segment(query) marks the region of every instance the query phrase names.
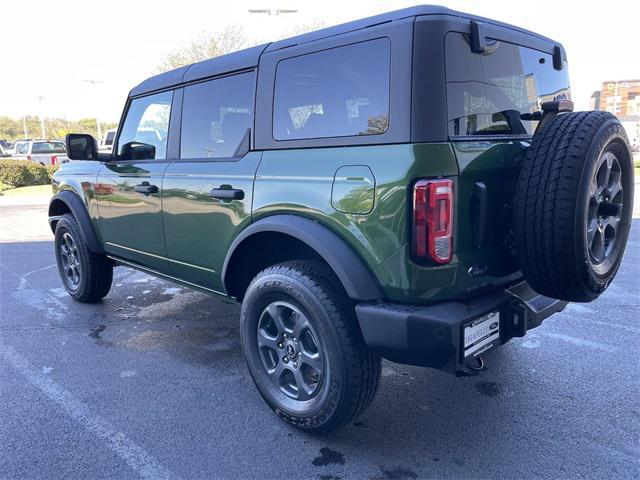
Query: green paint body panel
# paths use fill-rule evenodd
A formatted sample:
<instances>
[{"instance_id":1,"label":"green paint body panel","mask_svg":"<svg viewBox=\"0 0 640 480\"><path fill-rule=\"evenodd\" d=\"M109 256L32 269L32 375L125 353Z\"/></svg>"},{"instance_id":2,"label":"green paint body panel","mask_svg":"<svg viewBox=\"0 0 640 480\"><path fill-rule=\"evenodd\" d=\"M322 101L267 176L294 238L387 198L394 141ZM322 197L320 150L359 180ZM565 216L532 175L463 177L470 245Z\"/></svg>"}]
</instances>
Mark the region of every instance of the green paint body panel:
<instances>
[{"instance_id":1,"label":"green paint body panel","mask_svg":"<svg viewBox=\"0 0 640 480\"><path fill-rule=\"evenodd\" d=\"M149 267L162 273L170 273L169 264L166 259L166 249L162 218L162 195L161 190L163 174L170 162L141 162L109 163L101 169L98 176L97 191L99 226L104 243L105 252ZM158 193L144 194L134 191L135 187L146 183L158 187Z\"/></svg>"},{"instance_id":2,"label":"green paint body panel","mask_svg":"<svg viewBox=\"0 0 640 480\"><path fill-rule=\"evenodd\" d=\"M175 161L124 163L75 162L64 165L54 176L59 188L71 189L83 197L100 238L108 254L211 291L224 291L220 274L229 246L240 232L253 222L274 214L293 214L309 218L327 227L343 239L365 263L381 287L385 299L407 303L427 303L466 296L490 286L512 283L521 276L515 263L509 237L511 201L521 158L528 144L520 141L467 141L444 143L318 148L253 152L232 161ZM445 176L454 180L454 253L451 263L441 266L417 263L410 256L410 218L411 188L416 179ZM475 244L474 217L474 186L479 181L486 186L489 217L483 244ZM226 185L245 191L243 200L220 200L210 197L210 190ZM134 187L143 182L159 186L159 192L146 195L134 191ZM471 277L467 272L473 267L478 273Z\"/></svg>"},{"instance_id":3,"label":"green paint body panel","mask_svg":"<svg viewBox=\"0 0 640 480\"><path fill-rule=\"evenodd\" d=\"M165 173L163 187L163 217L165 232L167 255L171 262L172 274L176 277L220 292L224 291L220 275L229 246L240 231L250 224L253 183L256 170L260 161L261 153L251 152L240 159L232 161L216 161L174 162ZM226 184L245 193L244 200L223 200L212 198L210 193L213 188L218 188Z\"/></svg>"}]
</instances>

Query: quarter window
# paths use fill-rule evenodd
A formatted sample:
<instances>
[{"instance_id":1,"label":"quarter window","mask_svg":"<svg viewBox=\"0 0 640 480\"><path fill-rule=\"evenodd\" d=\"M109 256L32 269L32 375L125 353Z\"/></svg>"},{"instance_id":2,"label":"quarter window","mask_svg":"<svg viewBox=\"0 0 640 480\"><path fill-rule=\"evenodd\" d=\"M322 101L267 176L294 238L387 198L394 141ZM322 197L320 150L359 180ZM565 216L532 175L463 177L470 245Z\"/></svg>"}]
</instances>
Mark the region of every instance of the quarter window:
<instances>
[{"instance_id":1,"label":"quarter window","mask_svg":"<svg viewBox=\"0 0 640 480\"><path fill-rule=\"evenodd\" d=\"M181 137L181 158L188 159L234 157L246 138L253 122L252 117L253 94L255 86L255 73L251 72L217 79L185 87L184 92Z\"/></svg>"},{"instance_id":2,"label":"quarter window","mask_svg":"<svg viewBox=\"0 0 640 480\"><path fill-rule=\"evenodd\" d=\"M142 160L165 159L166 157L169 122L173 92L169 91L132 100L127 113L118 142L118 159L123 160Z\"/></svg>"},{"instance_id":3,"label":"quarter window","mask_svg":"<svg viewBox=\"0 0 640 480\"><path fill-rule=\"evenodd\" d=\"M383 38L291 58L279 62L276 72L274 103L273 134L275 140L284 140L383 134L387 131L389 123L390 40Z\"/></svg>"}]
</instances>

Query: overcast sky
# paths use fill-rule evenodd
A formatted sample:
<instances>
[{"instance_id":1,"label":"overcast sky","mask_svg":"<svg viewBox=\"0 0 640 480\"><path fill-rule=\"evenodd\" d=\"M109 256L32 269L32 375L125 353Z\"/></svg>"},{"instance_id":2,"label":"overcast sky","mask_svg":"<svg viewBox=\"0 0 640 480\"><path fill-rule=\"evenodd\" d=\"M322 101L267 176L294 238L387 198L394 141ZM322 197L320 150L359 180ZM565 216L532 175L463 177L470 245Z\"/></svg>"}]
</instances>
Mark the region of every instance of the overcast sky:
<instances>
[{"instance_id":1,"label":"overcast sky","mask_svg":"<svg viewBox=\"0 0 640 480\"><path fill-rule=\"evenodd\" d=\"M230 26L242 26L250 38L267 39L301 25L320 21L328 26L417 4L414 0L321 0L307 1L275 0L261 1L245 0L221 1L183 0L170 2L139 0L94 2L83 0L36 1L32 0L4 0L2 8L0 71L0 115L16 116L41 114L72 119L98 115L103 121L118 121L128 90L153 73L165 53L189 43L203 34L218 31ZM578 108L587 109L589 96L604 80L640 78L639 28L640 3L636 1L539 1L491 0L474 1L452 0L438 2L447 7L511 23L540 33L563 43L568 54L574 101ZM299 13L275 16L248 14L248 8L295 8ZM94 86L82 80L101 80Z\"/></svg>"}]
</instances>

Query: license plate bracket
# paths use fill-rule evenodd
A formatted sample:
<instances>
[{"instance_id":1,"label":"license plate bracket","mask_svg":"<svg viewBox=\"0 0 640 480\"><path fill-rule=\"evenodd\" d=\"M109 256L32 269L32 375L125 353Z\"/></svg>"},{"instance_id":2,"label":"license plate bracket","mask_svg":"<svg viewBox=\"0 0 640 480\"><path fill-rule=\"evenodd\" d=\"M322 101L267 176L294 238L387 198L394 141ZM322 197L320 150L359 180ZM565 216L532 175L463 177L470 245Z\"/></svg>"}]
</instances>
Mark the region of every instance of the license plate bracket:
<instances>
[{"instance_id":1,"label":"license plate bracket","mask_svg":"<svg viewBox=\"0 0 640 480\"><path fill-rule=\"evenodd\" d=\"M496 310L483 315L462 326L463 334L463 357L466 359L476 357L481 354L492 348L500 343L500 312Z\"/></svg>"}]
</instances>

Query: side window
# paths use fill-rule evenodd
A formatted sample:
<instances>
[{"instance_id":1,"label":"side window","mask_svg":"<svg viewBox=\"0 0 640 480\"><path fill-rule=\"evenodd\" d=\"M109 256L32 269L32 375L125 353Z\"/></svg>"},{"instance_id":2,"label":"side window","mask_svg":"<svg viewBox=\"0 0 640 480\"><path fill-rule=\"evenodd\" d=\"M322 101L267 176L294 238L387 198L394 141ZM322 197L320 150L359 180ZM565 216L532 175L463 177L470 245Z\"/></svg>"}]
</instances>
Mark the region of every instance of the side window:
<instances>
[{"instance_id":1,"label":"side window","mask_svg":"<svg viewBox=\"0 0 640 480\"><path fill-rule=\"evenodd\" d=\"M250 72L217 79L185 87L183 101L180 158L185 159L216 158L234 157L253 124L253 98L255 86L255 72Z\"/></svg>"},{"instance_id":2,"label":"side window","mask_svg":"<svg viewBox=\"0 0 640 480\"><path fill-rule=\"evenodd\" d=\"M389 123L390 45L389 39L383 38L304 55L280 61L276 70L273 122L273 136L275 140L304 139L382 134L387 131Z\"/></svg>"},{"instance_id":3,"label":"side window","mask_svg":"<svg viewBox=\"0 0 640 480\"><path fill-rule=\"evenodd\" d=\"M120 160L142 160L165 159L166 157L169 122L173 92L168 91L132 100L122 127L122 132L119 137L117 153Z\"/></svg>"}]
</instances>

